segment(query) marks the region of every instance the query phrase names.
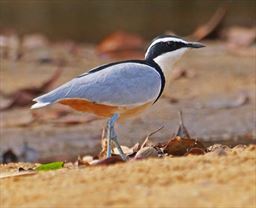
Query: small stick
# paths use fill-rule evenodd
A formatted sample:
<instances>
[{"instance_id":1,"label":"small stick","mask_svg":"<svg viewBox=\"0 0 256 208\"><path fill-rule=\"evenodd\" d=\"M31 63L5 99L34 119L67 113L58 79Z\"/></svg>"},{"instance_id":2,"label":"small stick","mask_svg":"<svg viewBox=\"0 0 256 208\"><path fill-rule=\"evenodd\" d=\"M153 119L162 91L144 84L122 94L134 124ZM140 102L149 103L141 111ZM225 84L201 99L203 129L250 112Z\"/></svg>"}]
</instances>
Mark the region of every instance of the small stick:
<instances>
[{"instance_id":1,"label":"small stick","mask_svg":"<svg viewBox=\"0 0 256 208\"><path fill-rule=\"evenodd\" d=\"M189 134L187 129L184 124L183 121L182 111L179 111L179 126L177 131L175 135L176 138L178 136L182 138L185 137L190 139L191 138Z\"/></svg>"},{"instance_id":2,"label":"small stick","mask_svg":"<svg viewBox=\"0 0 256 208\"><path fill-rule=\"evenodd\" d=\"M146 144L148 141L149 137L153 135L164 128L164 126L161 126L161 127L154 131L148 134L145 139L141 146L141 148L144 148Z\"/></svg>"}]
</instances>

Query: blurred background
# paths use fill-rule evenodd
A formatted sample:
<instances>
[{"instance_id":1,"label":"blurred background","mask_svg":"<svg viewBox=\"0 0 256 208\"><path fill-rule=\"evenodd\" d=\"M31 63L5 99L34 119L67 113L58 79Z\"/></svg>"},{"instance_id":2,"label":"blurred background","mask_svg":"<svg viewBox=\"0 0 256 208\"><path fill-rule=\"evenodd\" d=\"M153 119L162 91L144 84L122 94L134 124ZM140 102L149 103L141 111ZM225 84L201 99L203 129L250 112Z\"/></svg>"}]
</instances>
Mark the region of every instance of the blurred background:
<instances>
[{"instance_id":1,"label":"blurred background","mask_svg":"<svg viewBox=\"0 0 256 208\"><path fill-rule=\"evenodd\" d=\"M65 0L57 1L1 0L0 5L0 140L0 161L34 161L46 162L60 160L74 160L79 155L97 155L101 148L101 131L106 121L93 115L76 112L64 106L56 105L47 108L31 111L32 99L85 72L98 65L125 59L143 59L146 47L155 36L166 33L180 35L190 40L201 41L208 46L199 50L193 50L186 54L173 70L171 85L167 86L161 99L146 112L135 118L118 125L117 130L121 144L131 147L137 142L142 142L146 135L162 126L165 127L151 138L156 142L166 141L174 135L179 123L178 111L182 110L185 124L192 137L197 138L206 145L217 143L232 145L256 143L256 117L255 113L256 77L255 47L256 31L256 1L250 0L199 0L187 1L183 0L157 1L150 0L124 1L104 0L85 1L79 0L71 1Z\"/></svg>"},{"instance_id":2,"label":"blurred background","mask_svg":"<svg viewBox=\"0 0 256 208\"><path fill-rule=\"evenodd\" d=\"M13 28L20 34L32 33L39 32L54 40L69 39L80 41L97 42L110 33L117 30L124 30L139 34L149 40L153 37L166 31L171 30L182 36L192 33L195 27L207 21L215 11L219 7L225 4L229 6L229 11L226 17L222 22L223 26L237 25L252 26L255 24L255 1L251 0L195 0L191 1L181 0L160 0L156 1L152 0L124 1L111 0L105 1L99 0L89 1L77 0L73 1L65 0L57 1L12 0L10 1L1 1L0 14L0 29Z\"/></svg>"}]
</instances>

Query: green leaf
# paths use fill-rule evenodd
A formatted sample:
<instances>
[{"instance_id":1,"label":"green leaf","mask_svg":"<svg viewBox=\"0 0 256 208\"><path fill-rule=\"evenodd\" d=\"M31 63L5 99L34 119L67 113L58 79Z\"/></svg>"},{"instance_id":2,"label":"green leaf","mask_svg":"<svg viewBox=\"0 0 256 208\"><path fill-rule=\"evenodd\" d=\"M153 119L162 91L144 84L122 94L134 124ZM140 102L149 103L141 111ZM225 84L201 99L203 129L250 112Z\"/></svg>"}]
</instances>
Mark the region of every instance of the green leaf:
<instances>
[{"instance_id":1,"label":"green leaf","mask_svg":"<svg viewBox=\"0 0 256 208\"><path fill-rule=\"evenodd\" d=\"M36 168L37 171L43 171L56 170L62 168L63 168L64 164L64 162L51 162L53 163L49 163L43 164L41 165Z\"/></svg>"}]
</instances>

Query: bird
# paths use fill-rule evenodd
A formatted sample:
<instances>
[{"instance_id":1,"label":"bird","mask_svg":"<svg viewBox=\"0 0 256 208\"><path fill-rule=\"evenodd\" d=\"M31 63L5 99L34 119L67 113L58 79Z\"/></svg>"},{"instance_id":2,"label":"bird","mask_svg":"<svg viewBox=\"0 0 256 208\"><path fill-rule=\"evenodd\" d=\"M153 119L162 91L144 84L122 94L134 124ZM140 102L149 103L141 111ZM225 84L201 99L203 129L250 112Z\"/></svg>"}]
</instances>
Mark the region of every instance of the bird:
<instances>
[{"instance_id":1,"label":"bird","mask_svg":"<svg viewBox=\"0 0 256 208\"><path fill-rule=\"evenodd\" d=\"M31 106L31 109L41 108L56 103L60 103L69 106L75 110L84 112L93 113L99 116L108 118L106 125L107 150L106 157L111 157L111 141L114 143L122 159L127 161L127 158L119 144L117 135L114 127L117 120L136 116L147 108L156 103L162 94L166 84L169 82L170 73L174 65L189 49L206 47L202 43L196 42L189 42L177 36L171 35L160 35L153 39L146 51L144 60L126 60L107 64L96 67L76 77L53 90L32 100L37 102Z\"/></svg>"}]
</instances>

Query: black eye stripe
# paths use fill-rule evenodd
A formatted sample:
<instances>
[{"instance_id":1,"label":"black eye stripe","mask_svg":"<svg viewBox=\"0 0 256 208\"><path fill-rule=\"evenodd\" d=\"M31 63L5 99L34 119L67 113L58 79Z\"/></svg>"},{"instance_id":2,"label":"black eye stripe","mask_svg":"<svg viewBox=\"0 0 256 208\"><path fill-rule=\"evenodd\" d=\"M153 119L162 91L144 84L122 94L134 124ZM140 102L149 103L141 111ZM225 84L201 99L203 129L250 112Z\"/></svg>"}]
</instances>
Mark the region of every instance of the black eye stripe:
<instances>
[{"instance_id":1,"label":"black eye stripe","mask_svg":"<svg viewBox=\"0 0 256 208\"><path fill-rule=\"evenodd\" d=\"M168 41L168 45L172 47L173 50L180 49L178 48L186 47L186 44L182 42L174 42L170 41L169 43Z\"/></svg>"},{"instance_id":2,"label":"black eye stripe","mask_svg":"<svg viewBox=\"0 0 256 208\"><path fill-rule=\"evenodd\" d=\"M181 48L186 47L186 44L182 42L170 41L166 42L159 42L152 46L151 47L147 55L146 59L153 59L160 55L165 53L168 52L174 51Z\"/></svg>"}]
</instances>

